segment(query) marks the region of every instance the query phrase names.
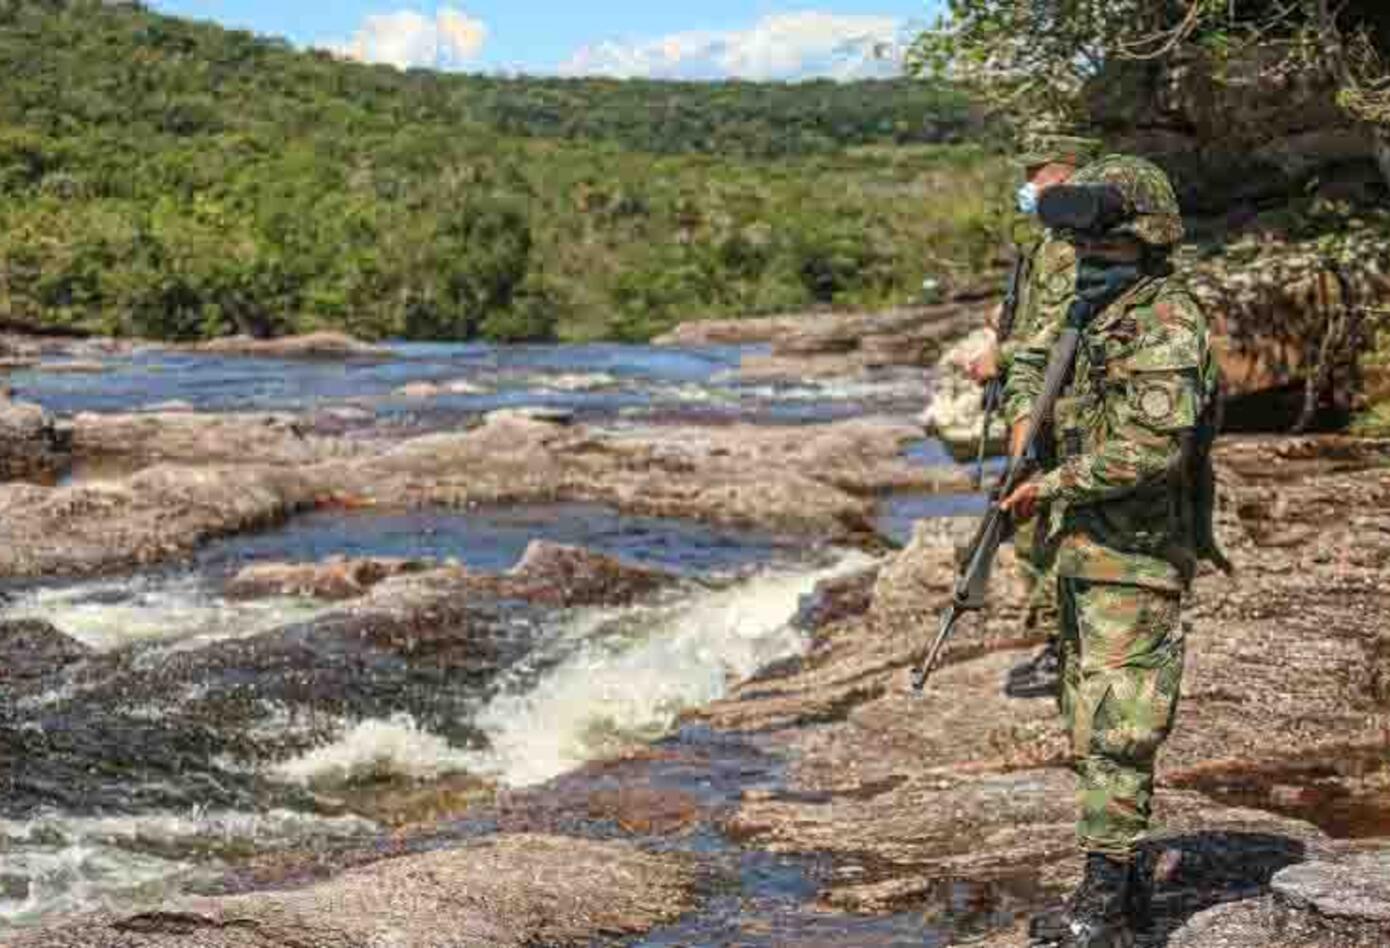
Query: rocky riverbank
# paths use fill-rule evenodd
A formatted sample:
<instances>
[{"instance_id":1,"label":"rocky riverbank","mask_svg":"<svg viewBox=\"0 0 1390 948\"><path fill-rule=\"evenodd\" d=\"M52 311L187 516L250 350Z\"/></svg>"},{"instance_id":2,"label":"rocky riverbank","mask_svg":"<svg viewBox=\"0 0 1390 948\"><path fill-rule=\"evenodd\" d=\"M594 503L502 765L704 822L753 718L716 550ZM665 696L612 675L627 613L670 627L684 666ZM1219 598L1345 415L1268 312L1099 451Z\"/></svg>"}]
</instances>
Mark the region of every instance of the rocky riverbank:
<instances>
[{"instance_id":1,"label":"rocky riverbank","mask_svg":"<svg viewBox=\"0 0 1390 948\"><path fill-rule=\"evenodd\" d=\"M85 413L51 447L60 462L113 460L114 474L64 485L0 484L0 574L11 584L108 572L157 601L166 570L242 532L343 514L368 534L402 511L475 511L557 501L601 504L653 532L660 517L771 538L804 559L793 573L746 568L712 577L553 543L534 543L514 567L490 570L406 549L294 559L220 553L233 568L207 574L213 613L263 609L214 634L155 625L145 638L69 633L42 604L69 601L24 585L20 616L0 622L0 743L7 864L0 867L0 904L45 896L22 862L35 848L104 846L113 835L141 858L189 855L217 868L186 877L182 896L122 894L124 908L14 936L20 946L481 944L782 945L1020 944L1021 920L1076 878L1066 744L1049 701L1010 702L998 692L1005 670L1038 643L1018 632L1023 605L1005 554L991 612L961 633L929 696L907 697L906 672L948 594L955 549L973 523L952 515L922 521L907 549L890 553L874 527L883 499L904 491L936 496L969 489L958 469L904 456L921 432L899 417L813 424L592 423L523 412L480 413L460 430L431 433L323 425L314 411ZM1159 928L1146 944L1215 948L1383 945L1387 895L1375 884L1390 838L1390 584L1390 441L1232 438L1222 446L1223 536L1239 573L1202 576L1189 612L1192 645L1182 722L1162 761L1161 832L1147 849L1158 878ZM131 592L80 585L64 615L80 617ZM247 815L300 830L272 837L237 828ZM821 547L828 539L866 551L841 562ZM679 708L690 708L669 736L659 734Z\"/></svg>"},{"instance_id":2,"label":"rocky riverbank","mask_svg":"<svg viewBox=\"0 0 1390 948\"><path fill-rule=\"evenodd\" d=\"M1371 865L1385 851L1355 838L1390 837L1390 646L1387 639L1390 497L1387 444L1334 440L1232 442L1221 450L1227 493L1225 540L1238 569L1236 577L1203 576L1189 609L1191 650L1181 722L1163 758L1159 808L1166 827L1150 849L1160 871L1160 943L1220 946L1373 944L1384 935L1385 892L1367 879L1371 894L1328 921L1313 898L1296 899L1286 866L1310 860L1332 866ZM884 568L866 616L831 629L805 667L777 680L752 682L701 715L715 727L772 733L793 759L788 793L746 798L730 822L739 839L780 852L830 852L847 868L818 895L827 908L875 912L910 906L946 880L1032 879L1057 891L1070 884L1080 868L1071 846L1071 783L1063 768L1066 744L1050 702L1010 702L998 693L1004 670L1024 653L1009 650L1019 604L1008 598L959 642L929 696L917 702L906 695L905 669L948 589L950 549L925 528L911 548ZM1217 920L1199 914L1206 906L1234 899L1255 899L1261 907L1226 911ZM1277 931L1313 932L1277 942ZM991 944L1018 944L1018 931Z\"/></svg>"},{"instance_id":3,"label":"rocky riverbank","mask_svg":"<svg viewBox=\"0 0 1390 948\"><path fill-rule=\"evenodd\" d=\"M947 468L928 469L902 458L903 448L920 438L920 430L906 423L872 419L819 426L735 426L606 432L508 414L494 416L472 431L425 436L370 449L334 438L309 434L274 416L194 416L178 413L166 416L82 416L76 423L75 444L96 457L150 465L125 478L57 487L20 483L0 484L0 577L47 577L86 574L155 563L189 553L211 538L280 523L298 512L327 507L390 509L586 501L610 505L619 511L773 530L872 546L877 542L872 522L878 493L888 490L950 491L968 487L964 476Z\"/></svg>"},{"instance_id":4,"label":"rocky riverbank","mask_svg":"<svg viewBox=\"0 0 1390 948\"><path fill-rule=\"evenodd\" d=\"M445 781L376 800L374 817L402 827L391 847L353 845L328 858L288 855L250 865L222 887L229 895L53 927L24 937L18 945L270 945L292 936L319 944L369 944L389 928L405 944L585 944L673 922L670 931L695 931L731 878L727 858L694 841L712 833L738 852L818 866L799 890L808 930L840 920L821 944L907 944L909 925L950 941L973 933L991 947L1021 944L1021 917L1073 883L1080 866L1071 843L1072 800L1064 740L1050 701L1012 702L998 692L1004 671L1033 644L1016 633L1023 603L1006 562L998 573L995 608L960 636L930 694L916 701L906 694L906 671L948 590L953 550L969 523L923 522L912 545L869 571L824 586L810 653L754 676L723 700L688 715L686 730L651 749L634 748L531 790L500 793ZM1325 948L1384 944L1390 899L1384 883L1390 836L1390 651L1383 617L1390 613L1390 443L1335 439L1239 440L1222 446L1223 536L1239 573L1202 576L1189 611L1192 648L1180 725L1162 760L1159 808L1163 828L1146 850L1157 876L1157 929L1144 944L1204 948ZM420 642L422 618L474 654L482 627L438 618L499 580L427 572L377 580L349 619L320 619L313 634L370 635L377 644ZM577 600L651 595L668 578L540 548L516 572L508 598L568 587ZM231 648L288 671L323 665L321 644L283 663L257 648ZM120 693L178 689L130 683L118 666L83 678ZM397 915L405 902L469 938L434 934ZM335 693L385 692L391 679L370 678ZM741 916L730 929L757 943L757 920ZM445 720L421 706L416 713L439 728Z\"/></svg>"}]
</instances>

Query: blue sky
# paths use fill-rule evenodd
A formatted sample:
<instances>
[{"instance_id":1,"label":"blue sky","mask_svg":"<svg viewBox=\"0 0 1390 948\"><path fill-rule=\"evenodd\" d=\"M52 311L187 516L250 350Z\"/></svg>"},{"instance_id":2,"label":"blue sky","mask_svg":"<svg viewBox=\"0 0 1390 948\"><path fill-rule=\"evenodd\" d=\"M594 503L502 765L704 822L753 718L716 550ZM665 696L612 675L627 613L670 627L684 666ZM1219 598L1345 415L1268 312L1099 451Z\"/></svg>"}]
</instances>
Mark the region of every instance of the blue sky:
<instances>
[{"instance_id":1,"label":"blue sky","mask_svg":"<svg viewBox=\"0 0 1390 948\"><path fill-rule=\"evenodd\" d=\"M762 79L793 79L816 75L847 77L891 73L893 52L907 35L931 19L939 0L810 0L806 3L712 0L695 5L646 0L614 0L590 5L563 0L479 0L436 3L431 0L335 0L326 3L285 0L151 0L154 9L286 37L300 46L322 46L365 60L458 69L703 78L734 76Z\"/></svg>"}]
</instances>

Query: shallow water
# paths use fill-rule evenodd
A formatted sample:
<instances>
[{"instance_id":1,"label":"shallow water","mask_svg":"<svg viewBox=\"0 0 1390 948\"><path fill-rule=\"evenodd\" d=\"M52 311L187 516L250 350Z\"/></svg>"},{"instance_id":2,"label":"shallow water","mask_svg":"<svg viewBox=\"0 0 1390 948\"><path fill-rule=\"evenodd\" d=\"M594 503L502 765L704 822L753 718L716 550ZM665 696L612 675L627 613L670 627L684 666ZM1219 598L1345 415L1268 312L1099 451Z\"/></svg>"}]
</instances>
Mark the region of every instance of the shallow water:
<instances>
[{"instance_id":1,"label":"shallow water","mask_svg":"<svg viewBox=\"0 0 1390 948\"><path fill-rule=\"evenodd\" d=\"M480 414L503 408L540 407L569 410L587 420L635 418L808 422L851 417L866 411L908 413L921 408L923 385L919 369L886 369L865 380L812 380L778 383L743 383L736 374L742 354L763 351L760 347L665 348L611 344L501 347L488 345L393 344L387 359L338 361L286 360L203 355L152 349L103 360L106 371L89 375L19 371L10 376L17 398L38 403L61 416L83 412L131 412L182 404L204 411L330 411L343 408L366 409L380 423L410 430L449 428ZM421 398L408 387L433 384L439 390Z\"/></svg>"}]
</instances>

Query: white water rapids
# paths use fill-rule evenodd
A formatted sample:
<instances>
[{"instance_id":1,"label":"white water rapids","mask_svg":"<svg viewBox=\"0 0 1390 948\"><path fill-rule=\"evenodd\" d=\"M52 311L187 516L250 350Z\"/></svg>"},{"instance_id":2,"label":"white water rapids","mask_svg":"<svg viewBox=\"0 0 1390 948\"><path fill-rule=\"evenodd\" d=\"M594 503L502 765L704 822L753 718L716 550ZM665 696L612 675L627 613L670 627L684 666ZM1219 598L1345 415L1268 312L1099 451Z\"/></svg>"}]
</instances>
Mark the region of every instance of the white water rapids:
<instances>
[{"instance_id":1,"label":"white water rapids","mask_svg":"<svg viewBox=\"0 0 1390 948\"><path fill-rule=\"evenodd\" d=\"M474 718L491 746L482 752L459 749L405 716L343 722L338 740L266 770L274 780L325 790L387 777L427 780L462 771L514 786L536 784L636 740L655 739L671 727L680 711L718 699L733 682L764 665L805 651L808 637L790 624L801 600L822 580L861 568L871 561L861 553L843 553L832 564L763 566L736 580L709 586L691 582L667 600L619 609L587 609L565 612L529 659L510 671ZM60 913L157 901L199 874L214 874L227 858L254 850L312 847L316 842L371 833L377 828L363 819L325 819L280 812L253 814L195 812L89 819L54 814L25 822L0 822L0 926L33 922ZM292 599L254 605L226 604L189 581L149 583L118 602L103 583L31 594L8 613L43 618L99 650L139 641L174 649L228 637L241 637L307 617L321 607Z\"/></svg>"}]
</instances>

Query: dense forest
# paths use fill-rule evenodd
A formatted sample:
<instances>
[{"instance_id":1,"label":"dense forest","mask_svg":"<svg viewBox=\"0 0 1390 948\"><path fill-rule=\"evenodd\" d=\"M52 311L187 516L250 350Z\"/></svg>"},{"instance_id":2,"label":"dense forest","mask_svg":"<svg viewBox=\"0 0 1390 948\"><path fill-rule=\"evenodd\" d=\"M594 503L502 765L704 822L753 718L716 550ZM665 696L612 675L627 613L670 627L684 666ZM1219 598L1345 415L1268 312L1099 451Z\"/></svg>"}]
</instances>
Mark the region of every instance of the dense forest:
<instances>
[{"instance_id":1,"label":"dense forest","mask_svg":"<svg viewBox=\"0 0 1390 948\"><path fill-rule=\"evenodd\" d=\"M1001 201L981 198L1006 184L1007 172L966 100L939 83L920 81L789 85L660 83L463 76L349 63L252 35L89 0L0 0L0 319L108 333L173 338L340 328L368 337L533 339L645 338L684 318L763 312L821 304L875 305L912 298L925 275L956 285L987 265L999 243Z\"/></svg>"}]
</instances>

